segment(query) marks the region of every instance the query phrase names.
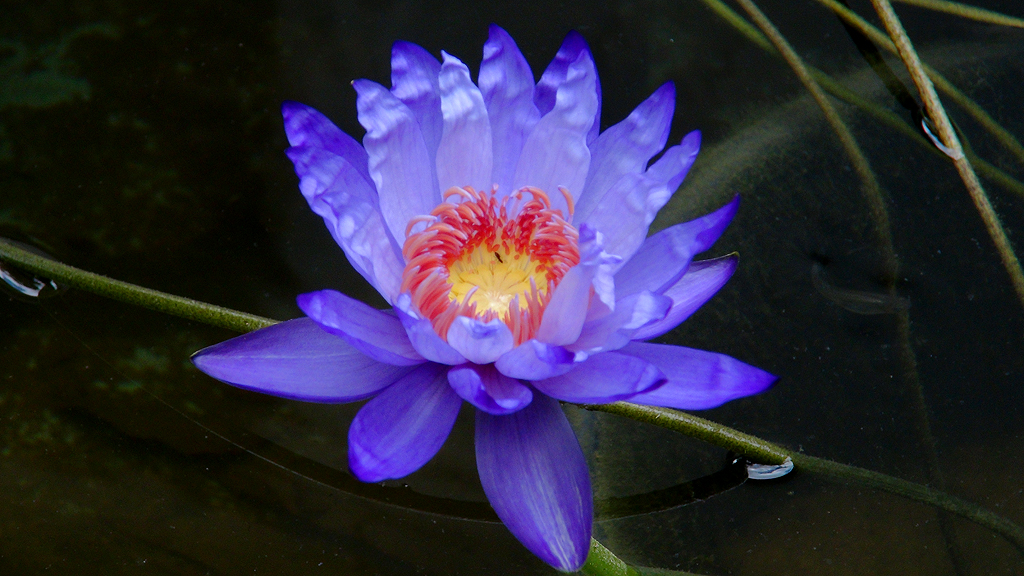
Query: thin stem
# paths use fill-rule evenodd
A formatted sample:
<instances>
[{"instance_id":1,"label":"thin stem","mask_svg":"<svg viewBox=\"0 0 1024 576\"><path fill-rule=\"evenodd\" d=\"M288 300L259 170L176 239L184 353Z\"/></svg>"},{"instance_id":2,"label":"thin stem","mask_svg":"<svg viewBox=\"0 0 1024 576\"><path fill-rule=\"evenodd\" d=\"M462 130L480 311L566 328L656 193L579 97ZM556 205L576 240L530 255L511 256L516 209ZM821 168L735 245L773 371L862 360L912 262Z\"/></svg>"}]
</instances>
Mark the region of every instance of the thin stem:
<instances>
[{"instance_id":1,"label":"thin stem","mask_svg":"<svg viewBox=\"0 0 1024 576\"><path fill-rule=\"evenodd\" d=\"M936 126L944 145L952 151L951 157L971 197L975 204L1008 272L1021 304L1024 305L1024 273L1001 223L981 185L976 174L963 152L963 148L924 68L907 34L888 0L871 0L875 7L920 93L930 118Z\"/></svg>"},{"instance_id":2,"label":"thin stem","mask_svg":"<svg viewBox=\"0 0 1024 576\"><path fill-rule=\"evenodd\" d=\"M1017 138L1002 127L982 108L957 88L938 72L927 65L923 65L923 69L941 91L948 96L977 121L1024 165L1024 147ZM852 11L835 0L815 0L835 13L839 17L865 34L875 43L893 54L899 54L895 44L883 33L877 28Z\"/></svg>"},{"instance_id":3,"label":"thin stem","mask_svg":"<svg viewBox=\"0 0 1024 576\"><path fill-rule=\"evenodd\" d=\"M869 101L850 90L826 73L812 66L806 66L816 81L828 92L840 99L859 108L885 124L909 137L931 153L938 155L944 155L932 143L924 138L917 129L912 128L901 118L890 110ZM753 43L765 50L774 54L779 53L765 36L741 16L719 0L702 0L706 6L725 20ZM966 154L979 173L996 182L1015 194L1024 197L1024 185L1001 169L982 159L967 150ZM965 108L969 108L975 105L965 96L947 83L948 87L953 90L953 98ZM882 35L882 39L889 40ZM957 95L963 99L957 99Z\"/></svg>"},{"instance_id":4,"label":"thin stem","mask_svg":"<svg viewBox=\"0 0 1024 576\"><path fill-rule=\"evenodd\" d=\"M107 298L188 319L240 332L247 332L275 324L277 321L146 288L76 268L33 253L0 238L0 260L12 262L22 269L69 286L82 289Z\"/></svg>"},{"instance_id":5,"label":"thin stem","mask_svg":"<svg viewBox=\"0 0 1024 576\"><path fill-rule=\"evenodd\" d=\"M896 0L900 2L906 4L951 14L967 19L1011 27L1024 28L1024 19L1016 18L992 11L961 3L944 0Z\"/></svg>"},{"instance_id":6,"label":"thin stem","mask_svg":"<svg viewBox=\"0 0 1024 576\"><path fill-rule=\"evenodd\" d=\"M889 216L881 190L868 161L853 135L831 103L803 61L778 30L751 0L736 0L770 41L815 100L852 161L854 169L860 177L869 208L876 223L880 246L887 247L892 245ZM887 278L894 278L898 264L892 250L883 250L886 258L885 266Z\"/></svg>"},{"instance_id":7,"label":"thin stem","mask_svg":"<svg viewBox=\"0 0 1024 576\"><path fill-rule=\"evenodd\" d=\"M585 409L610 413L663 427L710 443L735 452L758 462L780 464L789 456L798 470L802 470L833 479L885 491L940 508L963 517L998 533L1024 553L1024 529L1007 519L964 500L926 486L869 470L803 454L711 421L680 411L621 402L602 405L581 405Z\"/></svg>"}]
</instances>

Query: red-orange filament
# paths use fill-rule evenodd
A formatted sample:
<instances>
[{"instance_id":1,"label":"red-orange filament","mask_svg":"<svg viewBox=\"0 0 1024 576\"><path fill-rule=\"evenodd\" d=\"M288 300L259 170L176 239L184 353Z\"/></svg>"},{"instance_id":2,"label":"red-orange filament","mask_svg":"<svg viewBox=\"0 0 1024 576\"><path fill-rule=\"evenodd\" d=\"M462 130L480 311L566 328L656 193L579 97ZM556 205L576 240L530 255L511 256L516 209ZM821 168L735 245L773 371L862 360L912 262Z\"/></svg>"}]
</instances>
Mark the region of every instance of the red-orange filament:
<instances>
[{"instance_id":1,"label":"red-orange filament","mask_svg":"<svg viewBox=\"0 0 1024 576\"><path fill-rule=\"evenodd\" d=\"M568 270L579 262L578 231L568 222L572 213L572 198L565 189L560 189L567 202L569 214L551 208L550 199L542 190L526 187L499 201L493 192L478 192L469 187L452 187L443 194L443 202L428 215L415 217L408 224L403 251L406 263L400 290L411 293L413 302L424 316L430 319L436 332L444 339L455 317L466 316L487 322L499 317L509 327L517 345L531 338L540 325L543 311L556 287ZM412 233L419 224L426 224L425 229Z\"/></svg>"}]
</instances>

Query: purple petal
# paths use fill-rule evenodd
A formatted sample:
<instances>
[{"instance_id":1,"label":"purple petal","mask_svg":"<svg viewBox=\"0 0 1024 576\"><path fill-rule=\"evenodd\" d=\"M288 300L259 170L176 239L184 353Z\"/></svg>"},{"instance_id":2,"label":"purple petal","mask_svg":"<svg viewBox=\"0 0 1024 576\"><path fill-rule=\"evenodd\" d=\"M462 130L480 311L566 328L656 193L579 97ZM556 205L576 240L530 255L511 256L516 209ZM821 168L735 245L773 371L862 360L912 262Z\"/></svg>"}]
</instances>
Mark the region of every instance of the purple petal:
<instances>
[{"instance_id":1,"label":"purple petal","mask_svg":"<svg viewBox=\"0 0 1024 576\"><path fill-rule=\"evenodd\" d=\"M493 365L481 365L468 364L451 368L448 372L448 382L459 396L485 412L496 415L507 414L520 410L529 404L533 397L532 391L521 383L498 372Z\"/></svg>"},{"instance_id":2,"label":"purple petal","mask_svg":"<svg viewBox=\"0 0 1024 576\"><path fill-rule=\"evenodd\" d=\"M616 302L615 309L599 317L587 320L584 324L579 339L567 347L574 351L582 351L592 354L597 352L615 350L629 343L634 333L641 328L656 321L663 319L671 308L673 303L672 298L647 291L643 291L628 296Z\"/></svg>"},{"instance_id":3,"label":"purple petal","mask_svg":"<svg viewBox=\"0 0 1024 576\"><path fill-rule=\"evenodd\" d=\"M738 263L738 256L730 255L722 258L693 262L683 277L675 284L662 293L673 300L672 307L663 319L652 323L637 330L632 336L632 340L644 340L660 336L673 329L691 315L717 292L728 280L734 272Z\"/></svg>"},{"instance_id":4,"label":"purple petal","mask_svg":"<svg viewBox=\"0 0 1024 576\"><path fill-rule=\"evenodd\" d=\"M293 162L300 181L300 190L314 212L323 218L332 236L342 249L352 266L390 302L398 294L405 262L385 225L377 207L377 194L371 183L363 177L355 167L342 157L323 148L307 145L290 147L286 153Z\"/></svg>"},{"instance_id":5,"label":"purple petal","mask_svg":"<svg viewBox=\"0 0 1024 576\"><path fill-rule=\"evenodd\" d=\"M576 221L583 222L602 199L609 188L627 174L639 174L645 171L649 160L664 148L669 133L675 101L675 92L673 82L667 82L642 103L625 119L602 133L590 148L592 157L586 183L580 196L574 217Z\"/></svg>"},{"instance_id":6,"label":"purple petal","mask_svg":"<svg viewBox=\"0 0 1024 576\"><path fill-rule=\"evenodd\" d=\"M574 199L578 197L584 184L590 161L590 155L586 137L598 111L598 100L596 88L596 74L589 52L584 49L569 67L565 81L558 87L555 107L539 120L525 142L513 179L513 189L531 185L547 192L553 209L561 210L568 219L569 212L565 200L559 192L560 187L567 189Z\"/></svg>"},{"instance_id":7,"label":"purple petal","mask_svg":"<svg viewBox=\"0 0 1024 576\"><path fill-rule=\"evenodd\" d=\"M764 391L776 381L777 377L726 355L676 346L634 342L620 350L620 354L628 354L644 360L658 367L669 379L662 387L631 397L630 402L680 409L695 410L712 408L734 399L744 397Z\"/></svg>"},{"instance_id":8,"label":"purple petal","mask_svg":"<svg viewBox=\"0 0 1024 576\"><path fill-rule=\"evenodd\" d=\"M430 361L448 365L457 365L465 363L466 359L439 336L434 329L429 319L423 318L412 303L409 293L402 293L396 300L394 311L404 327L412 345L420 355Z\"/></svg>"},{"instance_id":9,"label":"purple petal","mask_svg":"<svg viewBox=\"0 0 1024 576\"><path fill-rule=\"evenodd\" d=\"M686 271L694 255L709 249L719 237L734 217L739 204L738 194L732 201L712 213L697 219L670 227L646 239L630 260L615 275L616 294L620 297L644 290L661 292L678 281Z\"/></svg>"},{"instance_id":10,"label":"purple petal","mask_svg":"<svg viewBox=\"0 0 1024 576\"><path fill-rule=\"evenodd\" d=\"M468 360L478 364L487 364L493 362L514 347L514 340L511 332L507 325L500 319L495 319L485 323L479 320L459 315L453 322L446 335L448 343Z\"/></svg>"},{"instance_id":11,"label":"purple petal","mask_svg":"<svg viewBox=\"0 0 1024 576\"><path fill-rule=\"evenodd\" d=\"M393 237L400 243L406 239L405 231L409 220L418 215L427 214L441 201L434 169L433 157L429 155L418 123L410 108L379 84L366 80L355 80L353 85L357 92L357 107L359 121L367 131L363 143L369 157L369 170L378 191L380 210Z\"/></svg>"},{"instance_id":12,"label":"purple petal","mask_svg":"<svg viewBox=\"0 0 1024 576\"><path fill-rule=\"evenodd\" d=\"M412 112L419 126L430 158L434 158L442 135L443 125L440 100L439 77L441 66L437 59L424 49L416 44L400 41L394 43L392 48L391 65L392 94L404 103Z\"/></svg>"},{"instance_id":13,"label":"purple petal","mask_svg":"<svg viewBox=\"0 0 1024 576\"><path fill-rule=\"evenodd\" d=\"M573 368L575 354L560 346L552 346L532 339L525 342L501 356L495 363L495 368L503 374L512 378L528 380L536 380L564 374Z\"/></svg>"},{"instance_id":14,"label":"purple petal","mask_svg":"<svg viewBox=\"0 0 1024 576\"><path fill-rule=\"evenodd\" d=\"M695 161L700 148L701 138L701 132L695 130L684 136L680 144L669 148L664 155L648 168L646 174L656 181L664 183L664 187L668 191L666 195L652 194L648 200L648 224L653 220L655 216L681 185L686 175Z\"/></svg>"},{"instance_id":15,"label":"purple petal","mask_svg":"<svg viewBox=\"0 0 1024 576\"><path fill-rule=\"evenodd\" d=\"M399 366L415 365L426 361L413 347L400 321L394 316L333 290L324 290L300 295L297 300L300 309L325 330L341 338L370 357L378 361Z\"/></svg>"},{"instance_id":16,"label":"purple petal","mask_svg":"<svg viewBox=\"0 0 1024 576\"><path fill-rule=\"evenodd\" d=\"M484 54L479 73L479 84L490 120L493 139L493 162L492 183L497 184L500 198L513 192L512 181L522 148L527 136L540 118L540 114L533 102L534 88L534 78L531 69L515 43L505 30L492 24L489 30L489 37L484 46Z\"/></svg>"},{"instance_id":17,"label":"purple petal","mask_svg":"<svg viewBox=\"0 0 1024 576\"><path fill-rule=\"evenodd\" d=\"M665 382L665 377L657 367L648 362L638 358L613 352L606 352L593 355L564 375L532 382L535 388L546 395L568 402L602 404L631 398L640 393L656 388Z\"/></svg>"},{"instance_id":18,"label":"purple petal","mask_svg":"<svg viewBox=\"0 0 1024 576\"><path fill-rule=\"evenodd\" d=\"M204 349L193 355L192 361L199 370L215 378L238 387L286 398L315 402L343 403L365 398L386 387L410 371L409 367L387 365L371 359L341 339L326 332L307 317L281 323L234 338Z\"/></svg>"},{"instance_id":19,"label":"purple petal","mask_svg":"<svg viewBox=\"0 0 1024 576\"><path fill-rule=\"evenodd\" d=\"M284 101L281 109L284 122L284 128L290 145L294 147L306 147L323 149L344 158L364 179L368 185L373 185L368 170L368 156L362 146L354 139L342 131L325 116L313 108L294 101Z\"/></svg>"},{"instance_id":20,"label":"purple petal","mask_svg":"<svg viewBox=\"0 0 1024 576\"><path fill-rule=\"evenodd\" d=\"M458 59L442 51L444 62L440 73L441 107L444 120L444 128L436 159L439 190L444 191L454 186L461 187L470 186L478 190L490 190L492 183L492 139L491 126L481 92L471 80L468 68Z\"/></svg>"},{"instance_id":21,"label":"purple petal","mask_svg":"<svg viewBox=\"0 0 1024 576\"><path fill-rule=\"evenodd\" d=\"M529 406L513 414L497 416L478 410L476 422L476 458L481 481L489 502L503 522L520 542L533 553L552 566L566 572L578 570L586 559L589 548L593 518L591 486L584 456L570 426L557 401L537 394Z\"/></svg>"},{"instance_id":22,"label":"purple petal","mask_svg":"<svg viewBox=\"0 0 1024 576\"><path fill-rule=\"evenodd\" d=\"M544 311L542 320L537 333L537 339L545 343L558 346L570 344L579 338L587 313L592 287L599 299L610 308L614 305L614 288L611 272L612 267L618 264L619 259L606 253L603 249L603 240L601 234L585 225L580 228L579 248L581 257L580 263L569 270L555 289Z\"/></svg>"},{"instance_id":23,"label":"purple petal","mask_svg":"<svg viewBox=\"0 0 1024 576\"><path fill-rule=\"evenodd\" d=\"M387 388L359 410L349 429L348 444L349 465L353 473L363 482L377 482L388 479L403 477L419 469L437 453L450 433L461 406L461 400L447 383L446 367L435 364L426 364L419 367Z\"/></svg>"},{"instance_id":24,"label":"purple petal","mask_svg":"<svg viewBox=\"0 0 1024 576\"><path fill-rule=\"evenodd\" d=\"M643 174L627 174L611 187L584 222L602 231L606 235L605 245L608 252L629 260L646 238L648 228L657 213L674 193L695 159L699 145L699 133L694 132L684 138L683 144L671 148Z\"/></svg>"},{"instance_id":25,"label":"purple petal","mask_svg":"<svg viewBox=\"0 0 1024 576\"><path fill-rule=\"evenodd\" d=\"M587 136L587 145L591 143L597 138L600 124L600 111L601 99L600 84L589 48L583 36L575 31L570 31L567 35L555 57L545 70L537 86L534 98L537 107L542 115L549 113L556 105L558 90L565 82L572 64L578 59L581 54L585 53L593 71L597 101L597 107L593 125L589 128Z\"/></svg>"}]
</instances>

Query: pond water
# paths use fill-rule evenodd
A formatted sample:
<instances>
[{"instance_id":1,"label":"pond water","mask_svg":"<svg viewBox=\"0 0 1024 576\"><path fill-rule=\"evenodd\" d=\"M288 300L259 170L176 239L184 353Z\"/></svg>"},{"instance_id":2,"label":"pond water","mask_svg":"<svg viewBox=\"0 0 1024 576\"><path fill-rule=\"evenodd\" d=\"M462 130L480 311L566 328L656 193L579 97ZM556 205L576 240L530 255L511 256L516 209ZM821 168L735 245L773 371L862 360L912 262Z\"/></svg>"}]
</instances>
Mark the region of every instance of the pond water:
<instances>
[{"instance_id":1,"label":"pond water","mask_svg":"<svg viewBox=\"0 0 1024 576\"><path fill-rule=\"evenodd\" d=\"M478 2L74 2L8 2L0 19L0 236L35 246L63 262L155 289L278 319L299 317L295 294L331 287L381 307L383 302L351 267L297 190L278 109L284 99L316 106L345 131L360 138L351 79L368 78L388 84L390 44L398 38L461 57L475 72L490 22L506 27L538 74L572 28L582 33L594 50L603 92L602 128L614 124L666 80L675 80L678 97L670 140L701 128L704 147L692 172L654 224L655 230L700 215L741 193L740 213L707 257L740 252L739 270L723 290L688 321L659 340L729 354L781 376L772 390L699 415L791 448L941 489L1018 523L1024 523L1024 353L1024 308L952 163L934 148L879 120L878 109L911 123L835 17L816 2L762 2L762 8L805 59L866 100L876 113L834 99L861 146L882 188L892 241L885 241L847 154L787 64L756 46L700 1L528 2L490 8ZM346 471L346 428L359 405L309 405L238 390L200 374L187 359L194 352L234 334L70 289L41 298L0 293L0 572L91 574L553 574L492 519L474 468L472 413L466 406L440 455L411 477L381 486L360 484ZM1023 574L1023 553L996 533L925 504L799 471L780 479L709 492L699 501L596 522L595 537L631 564L706 574ZM567 405L566 410L588 458L598 501L650 494L721 471L730 459L725 450L652 426ZM1012 135L1024 138L1024 32L896 5L922 56ZM977 154L993 166L981 178L1012 240L1024 251L1024 159L947 97L949 112ZM884 294L887 253L897 257L894 306L860 314L842 299ZM1021 4L1008 0L983 6L1022 17ZM868 2L851 7L876 23ZM889 58L893 70L912 88L899 61Z\"/></svg>"}]
</instances>

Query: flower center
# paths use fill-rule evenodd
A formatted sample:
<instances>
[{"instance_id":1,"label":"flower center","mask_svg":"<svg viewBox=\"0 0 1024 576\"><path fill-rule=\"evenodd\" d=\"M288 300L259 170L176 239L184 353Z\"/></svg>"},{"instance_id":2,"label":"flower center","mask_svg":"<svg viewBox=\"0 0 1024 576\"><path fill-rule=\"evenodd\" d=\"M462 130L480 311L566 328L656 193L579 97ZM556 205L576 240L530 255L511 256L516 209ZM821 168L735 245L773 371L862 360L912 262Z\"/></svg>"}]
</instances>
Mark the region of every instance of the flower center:
<instances>
[{"instance_id":1,"label":"flower center","mask_svg":"<svg viewBox=\"0 0 1024 576\"><path fill-rule=\"evenodd\" d=\"M444 339L455 317L466 316L487 322L500 318L510 329L517 345L531 338L539 326L543 312L555 288L570 268L579 262L578 233L560 210L552 209L547 195L539 189L526 187L499 202L493 192L478 192L469 187L453 187L444 193L444 201L427 215L414 218L407 226L403 254L407 263L403 274L401 290L409 293L420 312L430 319L436 332ZM560 189L567 202L571 219L572 199L566 190ZM423 230L412 233L418 224L427 224Z\"/></svg>"}]
</instances>

